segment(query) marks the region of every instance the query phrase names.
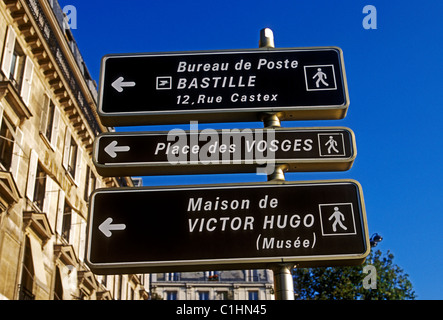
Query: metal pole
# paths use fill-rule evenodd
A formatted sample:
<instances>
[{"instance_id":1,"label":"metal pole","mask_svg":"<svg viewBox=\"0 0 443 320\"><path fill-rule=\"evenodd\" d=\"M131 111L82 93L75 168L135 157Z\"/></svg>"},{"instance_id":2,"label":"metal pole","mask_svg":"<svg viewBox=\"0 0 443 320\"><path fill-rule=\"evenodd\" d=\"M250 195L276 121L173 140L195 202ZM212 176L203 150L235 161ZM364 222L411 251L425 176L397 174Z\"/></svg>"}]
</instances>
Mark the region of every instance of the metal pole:
<instances>
[{"instance_id":1,"label":"metal pole","mask_svg":"<svg viewBox=\"0 0 443 320\"><path fill-rule=\"evenodd\" d=\"M277 265L273 268L274 280L274 286L275 296L276 300L295 300L294 295L294 291L293 280L291 271L294 265L291 264L280 264L282 265Z\"/></svg>"},{"instance_id":2,"label":"metal pole","mask_svg":"<svg viewBox=\"0 0 443 320\"><path fill-rule=\"evenodd\" d=\"M295 265L291 264L278 264L274 266L273 265L272 269L274 277L274 286L275 296L276 300L294 300L294 287L292 275L291 271ZM276 166L274 172L268 176L268 181L277 180L281 181L285 181L284 173L287 169L286 165L279 165L281 166Z\"/></svg>"},{"instance_id":3,"label":"metal pole","mask_svg":"<svg viewBox=\"0 0 443 320\"><path fill-rule=\"evenodd\" d=\"M274 40L274 36L272 30L268 28L265 28L260 31L260 35L259 46L261 48L275 48Z\"/></svg>"},{"instance_id":4,"label":"metal pole","mask_svg":"<svg viewBox=\"0 0 443 320\"><path fill-rule=\"evenodd\" d=\"M294 300L294 286L291 271L294 265L290 264L276 264L272 269L274 276L274 286L275 296L277 300ZM275 48L273 31L269 28L265 28L260 31L260 35L259 48ZM271 128L280 127L280 120L277 113L264 113L262 116L262 120L265 128ZM284 173L287 169L287 165L276 165L272 174L268 175L268 181L285 181L285 177Z\"/></svg>"},{"instance_id":5,"label":"metal pole","mask_svg":"<svg viewBox=\"0 0 443 320\"><path fill-rule=\"evenodd\" d=\"M263 28L265 29L260 30L260 33L259 48L275 48L274 40L274 36L272 30L268 28ZM267 112L262 114L261 120L263 121L264 125L265 128L269 128L280 127L280 121L277 113Z\"/></svg>"}]
</instances>

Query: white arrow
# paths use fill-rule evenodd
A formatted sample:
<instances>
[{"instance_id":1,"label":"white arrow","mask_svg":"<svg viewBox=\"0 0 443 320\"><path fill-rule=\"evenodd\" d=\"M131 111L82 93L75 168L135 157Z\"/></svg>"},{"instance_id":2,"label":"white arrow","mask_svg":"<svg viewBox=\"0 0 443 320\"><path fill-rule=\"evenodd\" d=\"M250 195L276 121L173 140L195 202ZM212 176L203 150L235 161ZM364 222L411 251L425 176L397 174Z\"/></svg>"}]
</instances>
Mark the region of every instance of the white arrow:
<instances>
[{"instance_id":1,"label":"white arrow","mask_svg":"<svg viewBox=\"0 0 443 320\"><path fill-rule=\"evenodd\" d=\"M137 84L134 82L130 81L124 82L124 78L123 77L119 77L111 84L113 88L117 90L118 92L122 92L124 87L133 87Z\"/></svg>"},{"instance_id":2,"label":"white arrow","mask_svg":"<svg viewBox=\"0 0 443 320\"><path fill-rule=\"evenodd\" d=\"M112 232L110 231L115 231L124 230L126 229L126 225L124 224L112 224L113 220L113 219L109 217L98 227L101 232L107 237L111 237L112 236Z\"/></svg>"},{"instance_id":3,"label":"white arrow","mask_svg":"<svg viewBox=\"0 0 443 320\"><path fill-rule=\"evenodd\" d=\"M104 148L104 151L110 156L113 158L114 158L117 156L117 152L126 152L130 150L130 147L128 146L117 146L118 141L114 140L108 146Z\"/></svg>"}]
</instances>

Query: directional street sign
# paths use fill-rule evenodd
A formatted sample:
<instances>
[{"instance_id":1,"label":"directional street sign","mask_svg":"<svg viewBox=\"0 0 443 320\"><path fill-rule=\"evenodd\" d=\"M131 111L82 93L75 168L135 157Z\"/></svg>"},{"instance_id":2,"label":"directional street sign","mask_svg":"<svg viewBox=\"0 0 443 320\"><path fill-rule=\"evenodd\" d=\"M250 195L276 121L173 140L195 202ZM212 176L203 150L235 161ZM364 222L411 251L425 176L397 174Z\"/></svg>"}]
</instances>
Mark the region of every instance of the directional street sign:
<instances>
[{"instance_id":1,"label":"directional street sign","mask_svg":"<svg viewBox=\"0 0 443 320\"><path fill-rule=\"evenodd\" d=\"M268 183L148 188L99 189L92 194L90 201L86 262L95 274L220 270L250 268L266 268L275 263L294 263L302 267L362 264L370 249L364 203L361 188L358 182L351 180L335 180L329 181Z\"/></svg>"},{"instance_id":2,"label":"directional street sign","mask_svg":"<svg viewBox=\"0 0 443 320\"><path fill-rule=\"evenodd\" d=\"M350 169L356 156L356 148L354 134L350 129L338 127L323 128L241 129L233 129L192 131L174 130L166 132L106 133L96 138L94 146L93 160L98 172L103 176L151 175L178 174L207 174L217 172L221 173L256 172L257 167L272 164L288 164L288 171L327 171L346 170Z\"/></svg>"},{"instance_id":3,"label":"directional street sign","mask_svg":"<svg viewBox=\"0 0 443 320\"><path fill-rule=\"evenodd\" d=\"M203 122L260 121L260 114L266 112L278 113L280 120L340 119L346 116L349 100L342 51L335 47L315 48L257 49L226 51L207 51L110 55L106 55L102 60L99 94L98 111L103 124L109 126L162 124L188 122L192 120Z\"/></svg>"}]
</instances>

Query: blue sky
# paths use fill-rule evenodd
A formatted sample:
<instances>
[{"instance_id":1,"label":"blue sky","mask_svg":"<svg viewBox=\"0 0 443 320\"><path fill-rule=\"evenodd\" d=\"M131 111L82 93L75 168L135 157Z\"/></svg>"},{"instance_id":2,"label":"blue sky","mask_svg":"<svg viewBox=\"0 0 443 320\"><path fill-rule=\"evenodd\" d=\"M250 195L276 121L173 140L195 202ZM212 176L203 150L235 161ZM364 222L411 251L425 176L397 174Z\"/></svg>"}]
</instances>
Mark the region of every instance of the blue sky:
<instances>
[{"instance_id":1,"label":"blue sky","mask_svg":"<svg viewBox=\"0 0 443 320\"><path fill-rule=\"evenodd\" d=\"M419 299L443 299L443 249L442 175L443 141L441 119L443 115L443 23L443 2L439 0L415 1L384 1L362 0L328 1L321 0L227 1L103 1L62 0L60 6L73 5L77 8L77 27L73 33L92 76L98 82L101 57L110 53L155 52L257 48L260 28L270 27L274 33L276 47L339 46L343 51L351 105L344 120L283 122L284 127L346 126L355 131L358 153L352 169L345 172L315 173L290 173L285 176L288 181L352 178L360 182L363 188L370 234L377 232L385 238L378 247L385 252L389 250L395 255L394 261L409 275ZM265 177L252 174L228 175L144 177L144 185L170 185L264 181ZM377 11L377 29L365 29L361 23L366 15L362 12L365 5L374 5ZM261 123L225 124L233 128L262 127ZM171 127L154 126L143 130L163 130ZM219 126L214 125L201 125L200 129ZM142 128L123 128L118 130L139 130Z\"/></svg>"}]
</instances>

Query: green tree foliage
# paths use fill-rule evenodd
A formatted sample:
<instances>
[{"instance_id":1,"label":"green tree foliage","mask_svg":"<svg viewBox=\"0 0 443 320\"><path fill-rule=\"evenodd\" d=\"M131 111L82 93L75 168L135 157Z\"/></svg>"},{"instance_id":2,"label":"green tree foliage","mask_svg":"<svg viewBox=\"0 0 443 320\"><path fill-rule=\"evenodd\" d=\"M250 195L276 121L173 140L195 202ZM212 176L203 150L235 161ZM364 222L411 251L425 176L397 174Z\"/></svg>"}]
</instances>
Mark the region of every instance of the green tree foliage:
<instances>
[{"instance_id":1,"label":"green tree foliage","mask_svg":"<svg viewBox=\"0 0 443 320\"><path fill-rule=\"evenodd\" d=\"M416 296L408 277L400 267L393 263L394 255L388 251L384 256L380 250L371 252L363 265L350 267L329 267L323 268L293 269L294 287L298 299L309 300L337 300L341 299L350 300L392 300L415 299ZM376 288L368 288L368 278L364 278L371 276L371 272L363 272L365 266L370 265L375 266L376 274Z\"/></svg>"}]
</instances>

